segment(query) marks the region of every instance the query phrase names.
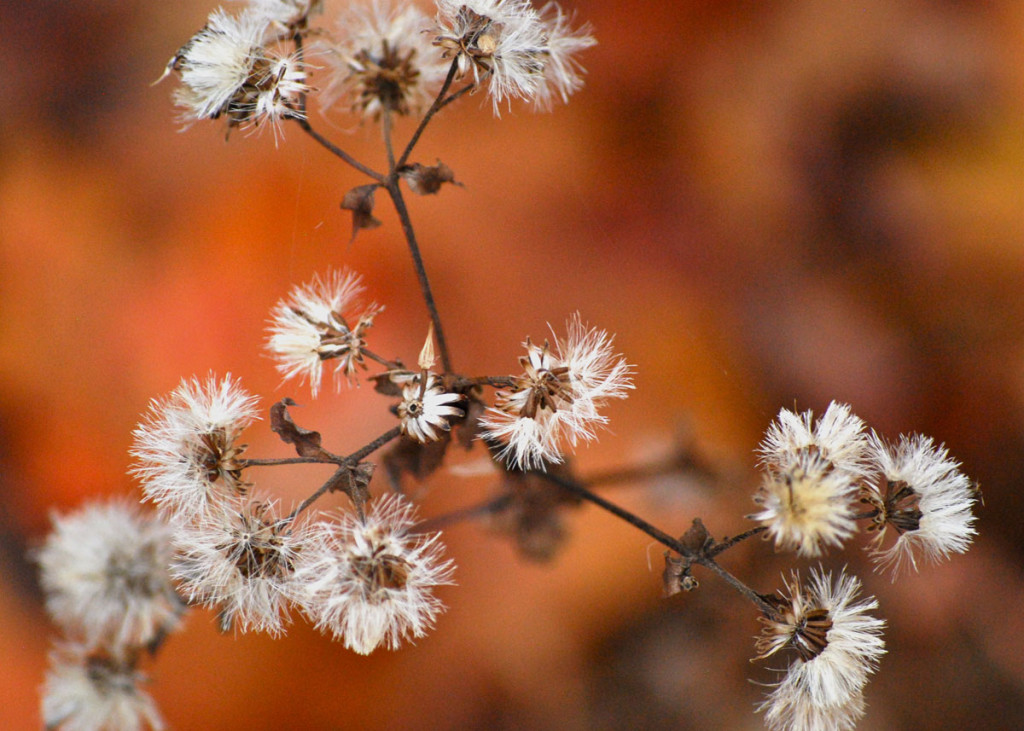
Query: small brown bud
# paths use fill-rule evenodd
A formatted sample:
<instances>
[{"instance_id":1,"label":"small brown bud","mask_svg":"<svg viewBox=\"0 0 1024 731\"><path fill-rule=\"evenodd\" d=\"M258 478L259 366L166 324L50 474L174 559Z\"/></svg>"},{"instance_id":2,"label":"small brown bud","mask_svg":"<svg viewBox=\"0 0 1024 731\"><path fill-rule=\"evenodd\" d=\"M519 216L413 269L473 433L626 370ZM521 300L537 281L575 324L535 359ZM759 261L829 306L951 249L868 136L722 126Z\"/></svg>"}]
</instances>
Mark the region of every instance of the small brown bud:
<instances>
[{"instance_id":1,"label":"small brown bud","mask_svg":"<svg viewBox=\"0 0 1024 731\"><path fill-rule=\"evenodd\" d=\"M455 181L453 170L438 159L437 166L425 166L419 163L404 166L399 172L413 193L420 195L437 194L443 184L448 183L461 186L462 184Z\"/></svg>"}]
</instances>

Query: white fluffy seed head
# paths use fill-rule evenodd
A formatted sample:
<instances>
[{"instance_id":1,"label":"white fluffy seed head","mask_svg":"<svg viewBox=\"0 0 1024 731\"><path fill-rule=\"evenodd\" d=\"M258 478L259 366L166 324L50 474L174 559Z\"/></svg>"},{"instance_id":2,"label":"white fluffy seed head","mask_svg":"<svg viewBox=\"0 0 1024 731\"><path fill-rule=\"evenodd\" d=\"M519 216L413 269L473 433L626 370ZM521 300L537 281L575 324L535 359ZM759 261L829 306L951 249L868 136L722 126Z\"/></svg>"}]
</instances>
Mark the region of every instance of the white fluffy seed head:
<instances>
[{"instance_id":1,"label":"white fluffy seed head","mask_svg":"<svg viewBox=\"0 0 1024 731\"><path fill-rule=\"evenodd\" d=\"M35 556L39 564L47 611L68 636L78 638L88 648L102 647L119 658L145 645L177 626L183 608L171 584L169 569L171 559L170 528L155 516L146 516L139 508L124 501L89 504L73 513L53 517L53 530Z\"/></svg>"},{"instance_id":2,"label":"white fluffy seed head","mask_svg":"<svg viewBox=\"0 0 1024 731\"><path fill-rule=\"evenodd\" d=\"M176 553L172 574L179 583L179 589L191 604L199 604L219 610L221 630L234 629L241 632L260 631L276 636L282 633L288 620L287 611L288 601L293 595L293 572L296 559L309 542L305 523L294 524L277 517L275 502L252 499L238 508L226 507L219 511L213 511L197 520L177 527L172 538Z\"/></svg>"},{"instance_id":3,"label":"white fluffy seed head","mask_svg":"<svg viewBox=\"0 0 1024 731\"><path fill-rule=\"evenodd\" d=\"M197 378L185 380L165 398L153 400L143 422L133 431L134 443L131 453L137 460L130 471L141 481L144 499L154 502L165 516L174 520L188 520L211 507L244 494L249 486L242 478L243 465L240 460L246 446L238 442L242 432L257 416L257 399L245 391L229 374L220 380L211 374L204 381Z\"/></svg>"},{"instance_id":4,"label":"white fluffy seed head","mask_svg":"<svg viewBox=\"0 0 1024 731\"><path fill-rule=\"evenodd\" d=\"M343 375L350 386L359 368L365 368L363 351L368 331L382 307L372 304L359 314L354 313L364 288L359 275L347 270L331 270L323 277L317 275L308 283L295 287L286 298L279 301L272 310L267 347L285 381L295 378L302 382L308 380L313 398L317 396L321 386L323 366L326 361L335 360L335 379L338 386Z\"/></svg>"},{"instance_id":5,"label":"white fluffy seed head","mask_svg":"<svg viewBox=\"0 0 1024 731\"><path fill-rule=\"evenodd\" d=\"M340 103L367 118L376 119L385 110L402 115L417 115L423 113L431 104L447 73L449 64L432 44L430 35L425 32L432 25L426 15L413 4L400 4L394 7L389 0L366 0L353 4L339 20L337 41L327 45L323 52L327 62L327 82L319 101L325 108Z\"/></svg>"},{"instance_id":6,"label":"white fluffy seed head","mask_svg":"<svg viewBox=\"0 0 1024 731\"><path fill-rule=\"evenodd\" d=\"M42 691L42 719L46 728L64 731L141 731L145 729L160 731L165 727L152 698L140 688L146 678L130 667L103 655L91 654L81 645L63 644L50 654L50 665Z\"/></svg>"},{"instance_id":7,"label":"white fluffy seed head","mask_svg":"<svg viewBox=\"0 0 1024 731\"><path fill-rule=\"evenodd\" d=\"M258 127L265 122L270 124L277 135L282 119L303 116L301 98L311 90L307 85L305 66L297 54L280 52L264 44L272 38L271 25L276 22L266 7L248 7L236 16L219 9L211 14L206 25L187 42L169 62L166 73L179 71L182 86L173 94L185 122L226 117L230 128L236 126Z\"/></svg>"},{"instance_id":8,"label":"white fluffy seed head","mask_svg":"<svg viewBox=\"0 0 1024 731\"><path fill-rule=\"evenodd\" d=\"M891 446L872 433L870 445L880 470L880 481L865 490L866 499L880 511L875 521L879 531L874 547L874 558L879 569L892 568L894 579L907 568L917 569L916 555L932 562L943 560L951 553L962 553L966 551L976 533L972 509L976 498L971 481L959 470L960 464L952 459L942 445L935 445L933 439L919 435L902 436L897 444ZM889 548L881 547L890 528L899 536Z\"/></svg>"},{"instance_id":9,"label":"white fluffy seed head","mask_svg":"<svg viewBox=\"0 0 1024 731\"><path fill-rule=\"evenodd\" d=\"M801 556L819 556L826 547L838 547L856 531L855 500L862 481L873 473L863 421L851 413L849 406L832 402L816 422L811 411L800 414L783 409L768 429L759 449L765 477L754 499L762 510L747 517L765 525L778 550L796 550Z\"/></svg>"},{"instance_id":10,"label":"white fluffy seed head","mask_svg":"<svg viewBox=\"0 0 1024 731\"><path fill-rule=\"evenodd\" d=\"M571 29L567 17L555 3L549 3L539 11L527 0L438 0L437 29L434 44L445 50L445 57L457 59L460 75L471 74L477 84L486 84L497 116L503 105L516 98L533 101L536 108L548 109L555 97L565 100L582 85L582 69L573 57L575 53L594 44L588 28Z\"/></svg>"},{"instance_id":11,"label":"white fluffy seed head","mask_svg":"<svg viewBox=\"0 0 1024 731\"><path fill-rule=\"evenodd\" d=\"M553 347L547 342L540 346L526 340L527 354L519 359L525 373L514 378L512 388L497 392L494 407L488 408L480 420L484 438L499 447L499 456L514 467L524 469L542 469L546 463L561 463L565 448L574 448L579 440L588 441L596 439L596 430L608 421L598 410L608 399L625 397L632 387L632 367L613 350L613 339L606 331L586 327L577 314L567 322L567 337L556 339Z\"/></svg>"},{"instance_id":12,"label":"white fluffy seed head","mask_svg":"<svg viewBox=\"0 0 1024 731\"><path fill-rule=\"evenodd\" d=\"M452 563L442 558L443 545L439 542L440 534L424 535L412 532L415 514L412 505L399 496L376 498L364 521L354 514L346 514L337 519L316 524L317 539L310 550L303 552L295 577L303 588L298 601L303 611L321 631L343 641L345 646L361 654L368 654L377 648L397 649L403 641L424 636L444 607L433 591L436 586L451 583Z\"/></svg>"},{"instance_id":13,"label":"white fluffy seed head","mask_svg":"<svg viewBox=\"0 0 1024 731\"><path fill-rule=\"evenodd\" d=\"M762 620L764 627L758 646L762 658L791 647L800 655L789 667L785 675L759 707L765 714L766 723L774 731L809 731L822 728L851 729L863 713L863 689L885 651L881 635L885 622L867 614L879 605L874 598L857 601L860 590L860 580L841 572L833 581L832 574L812 569L810 581L805 583L795 571L787 581L779 601L779 618Z\"/></svg>"}]
</instances>

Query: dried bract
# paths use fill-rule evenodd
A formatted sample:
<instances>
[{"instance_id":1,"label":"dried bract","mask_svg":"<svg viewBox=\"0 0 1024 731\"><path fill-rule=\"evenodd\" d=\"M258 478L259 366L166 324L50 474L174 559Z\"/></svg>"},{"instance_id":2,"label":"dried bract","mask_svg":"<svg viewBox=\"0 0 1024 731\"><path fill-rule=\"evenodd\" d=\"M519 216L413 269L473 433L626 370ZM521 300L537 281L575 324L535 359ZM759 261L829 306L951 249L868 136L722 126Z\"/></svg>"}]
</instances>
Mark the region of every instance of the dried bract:
<instances>
[{"instance_id":1,"label":"dried bract","mask_svg":"<svg viewBox=\"0 0 1024 731\"><path fill-rule=\"evenodd\" d=\"M424 370L417 379L403 386L403 400L398 406L397 412L401 422L402 433L421 443L431 442L439 439L442 433L449 431L451 427L450 420L464 416L463 410L455 405L465 400L461 394L446 392L441 376Z\"/></svg>"}]
</instances>

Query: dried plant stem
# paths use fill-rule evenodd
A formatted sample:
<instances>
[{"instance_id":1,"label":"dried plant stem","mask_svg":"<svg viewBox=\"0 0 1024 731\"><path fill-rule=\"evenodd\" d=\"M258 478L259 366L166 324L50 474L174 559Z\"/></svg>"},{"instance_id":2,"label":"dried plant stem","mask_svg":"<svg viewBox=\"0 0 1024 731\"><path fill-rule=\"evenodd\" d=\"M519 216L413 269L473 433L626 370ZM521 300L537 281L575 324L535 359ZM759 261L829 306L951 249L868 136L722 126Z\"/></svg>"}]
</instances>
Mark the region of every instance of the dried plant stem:
<instances>
[{"instance_id":1,"label":"dried plant stem","mask_svg":"<svg viewBox=\"0 0 1024 731\"><path fill-rule=\"evenodd\" d=\"M449 374L452 370L452 366L447 343L441 321L419 249L411 219L397 180L390 176L384 185L391 198L402 225L429 315L433 324L444 372Z\"/></svg>"},{"instance_id":2,"label":"dried plant stem","mask_svg":"<svg viewBox=\"0 0 1024 731\"><path fill-rule=\"evenodd\" d=\"M385 176L360 162L326 138L313 128L305 117L290 117L298 123L301 128L322 146L330 152L351 166L379 183L384 183Z\"/></svg>"},{"instance_id":3,"label":"dried plant stem","mask_svg":"<svg viewBox=\"0 0 1024 731\"><path fill-rule=\"evenodd\" d=\"M246 459L240 460L240 468L244 468L260 466L272 466L296 464L341 464L345 461L343 457L332 455L324 450L322 454L315 457L268 458L264 459Z\"/></svg>"},{"instance_id":4,"label":"dried plant stem","mask_svg":"<svg viewBox=\"0 0 1024 731\"><path fill-rule=\"evenodd\" d=\"M358 161L312 128L308 120L308 112L307 95L303 92L299 97L298 108L290 118L297 122L304 131L330 152L344 161L351 166L375 180L379 182L383 181L384 176ZM300 68L304 68L304 51L303 36L301 32L296 32L292 38L295 46Z\"/></svg>"},{"instance_id":5,"label":"dried plant stem","mask_svg":"<svg viewBox=\"0 0 1024 731\"><path fill-rule=\"evenodd\" d=\"M326 493L337 490L342 490L353 481L352 473L361 461L367 456L399 436L402 428L395 426L365 446L342 459L339 467L335 472L318 490L308 497L285 518L285 522L291 522L301 513ZM357 509L362 515L362 506L357 503Z\"/></svg>"},{"instance_id":6,"label":"dried plant stem","mask_svg":"<svg viewBox=\"0 0 1024 731\"><path fill-rule=\"evenodd\" d=\"M704 547L695 550L634 514L596 494L577 482L554 474L543 472L534 472L569 492L602 508L637 528L685 558L689 562L701 565L713 572L759 608L765 616L777 618L777 613L764 597L747 586L719 565L712 557L739 541L731 542L714 552ZM756 534L749 531L750 535Z\"/></svg>"},{"instance_id":7,"label":"dried plant stem","mask_svg":"<svg viewBox=\"0 0 1024 731\"><path fill-rule=\"evenodd\" d=\"M394 175L396 168L392 135L392 126L393 120L390 108L384 108L382 116L382 129L390 174Z\"/></svg>"},{"instance_id":8,"label":"dried plant stem","mask_svg":"<svg viewBox=\"0 0 1024 731\"><path fill-rule=\"evenodd\" d=\"M446 103L444 97L453 82L458 66L458 56L452 62L445 80L436 98L422 119L399 159L396 166L392 166L392 178L395 174L395 171L403 167L407 162L422 133L433 117Z\"/></svg>"},{"instance_id":9,"label":"dried plant stem","mask_svg":"<svg viewBox=\"0 0 1024 731\"><path fill-rule=\"evenodd\" d=\"M364 347L359 351L364 355L374 361L382 365L389 370L395 370L403 367L401 363L402 362L389 360L369 350Z\"/></svg>"},{"instance_id":10,"label":"dried plant stem","mask_svg":"<svg viewBox=\"0 0 1024 731\"><path fill-rule=\"evenodd\" d=\"M762 525L750 529L738 535L715 544L707 550L708 557L714 557L749 538L767 531L767 526Z\"/></svg>"}]
</instances>

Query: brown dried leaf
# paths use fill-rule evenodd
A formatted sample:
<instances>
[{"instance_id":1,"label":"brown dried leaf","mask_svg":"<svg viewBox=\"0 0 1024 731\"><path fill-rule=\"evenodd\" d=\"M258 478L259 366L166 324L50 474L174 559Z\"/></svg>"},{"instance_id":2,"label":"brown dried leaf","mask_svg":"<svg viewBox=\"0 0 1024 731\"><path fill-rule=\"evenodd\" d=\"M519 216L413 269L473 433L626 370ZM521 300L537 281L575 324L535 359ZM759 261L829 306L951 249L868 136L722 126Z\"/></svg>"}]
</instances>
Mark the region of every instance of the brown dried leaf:
<instances>
[{"instance_id":1,"label":"brown dried leaf","mask_svg":"<svg viewBox=\"0 0 1024 731\"><path fill-rule=\"evenodd\" d=\"M341 209L352 211L353 223L352 236L350 242L354 241L359 231L363 229L372 229L380 226L382 222L373 216L374 202L374 195L378 184L370 184L352 188L345 195L340 205Z\"/></svg>"},{"instance_id":2,"label":"brown dried leaf","mask_svg":"<svg viewBox=\"0 0 1024 731\"><path fill-rule=\"evenodd\" d=\"M455 181L453 172L450 167L439 160L436 166L425 166L419 163L404 166L398 171L412 192L419 195L437 194L443 184L448 183L462 187L461 183Z\"/></svg>"},{"instance_id":3,"label":"brown dried leaf","mask_svg":"<svg viewBox=\"0 0 1024 731\"><path fill-rule=\"evenodd\" d=\"M297 405L292 399L287 397L272 405L270 409L270 427L284 442L295 446L297 454L301 457L317 457L323 454L321 446L321 436L319 432L305 429L295 424L286 407Z\"/></svg>"},{"instance_id":4,"label":"brown dried leaf","mask_svg":"<svg viewBox=\"0 0 1024 731\"><path fill-rule=\"evenodd\" d=\"M467 450L471 449L476 442L482 430L479 421L487 408L485 403L471 394L465 406L465 418L456 424L455 433L459 443Z\"/></svg>"},{"instance_id":5,"label":"brown dried leaf","mask_svg":"<svg viewBox=\"0 0 1024 731\"><path fill-rule=\"evenodd\" d=\"M694 554L700 553L709 543L711 539L707 531L700 518L694 518L690 529L679 539L682 545Z\"/></svg>"},{"instance_id":6,"label":"brown dried leaf","mask_svg":"<svg viewBox=\"0 0 1024 731\"><path fill-rule=\"evenodd\" d=\"M506 470L504 474L503 487L510 499L501 510L495 511L492 526L495 530L511 536L523 557L540 562L550 560L564 543L568 535L563 519L564 506L580 506L582 501L578 496L563 489L540 474L536 473ZM571 471L566 464L549 465L549 472L573 480Z\"/></svg>"},{"instance_id":7,"label":"brown dried leaf","mask_svg":"<svg viewBox=\"0 0 1024 731\"><path fill-rule=\"evenodd\" d=\"M438 469L442 463L451 438L450 432L445 432L439 440L422 445L409 437L403 436L395 441L381 459L393 488L396 492L402 492L401 479L403 474L411 474L416 480L421 481Z\"/></svg>"},{"instance_id":8,"label":"brown dried leaf","mask_svg":"<svg viewBox=\"0 0 1024 731\"><path fill-rule=\"evenodd\" d=\"M401 397L403 394L403 387L415 374L411 371L403 369L398 369L372 375L367 379L374 383L374 390L378 393L387 396Z\"/></svg>"}]
</instances>

